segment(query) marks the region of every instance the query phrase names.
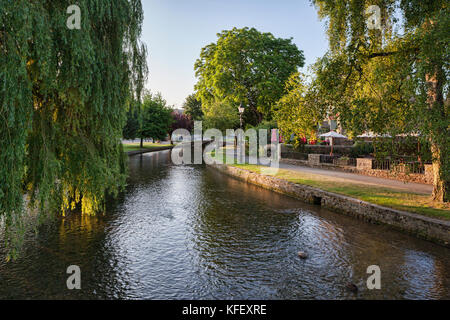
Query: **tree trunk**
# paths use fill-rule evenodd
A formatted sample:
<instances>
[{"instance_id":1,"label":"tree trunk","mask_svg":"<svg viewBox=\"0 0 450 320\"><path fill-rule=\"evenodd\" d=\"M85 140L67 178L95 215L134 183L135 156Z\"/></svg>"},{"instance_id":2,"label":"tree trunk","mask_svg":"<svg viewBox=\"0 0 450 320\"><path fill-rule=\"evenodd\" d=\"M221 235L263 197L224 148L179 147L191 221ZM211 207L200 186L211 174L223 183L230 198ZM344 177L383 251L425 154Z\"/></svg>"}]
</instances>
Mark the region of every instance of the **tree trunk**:
<instances>
[{"instance_id":1,"label":"tree trunk","mask_svg":"<svg viewBox=\"0 0 450 320\"><path fill-rule=\"evenodd\" d=\"M433 200L440 202L450 202L450 172L448 140L448 118L446 108L446 104L443 96L442 69L437 67L435 75L427 75L426 80L429 86L428 95L428 103L432 117L430 125L431 129L431 146L433 169L433 191L432 196Z\"/></svg>"},{"instance_id":2,"label":"tree trunk","mask_svg":"<svg viewBox=\"0 0 450 320\"><path fill-rule=\"evenodd\" d=\"M433 144L431 150L432 148L433 162L433 173L434 177L433 182L433 195L432 193L433 200L440 202L449 202L450 196L450 182L448 177L450 170L448 159L448 155L445 155L446 150L444 150L436 144Z\"/></svg>"},{"instance_id":3,"label":"tree trunk","mask_svg":"<svg viewBox=\"0 0 450 320\"><path fill-rule=\"evenodd\" d=\"M143 137L141 137L140 142L140 148L143 148Z\"/></svg>"}]
</instances>

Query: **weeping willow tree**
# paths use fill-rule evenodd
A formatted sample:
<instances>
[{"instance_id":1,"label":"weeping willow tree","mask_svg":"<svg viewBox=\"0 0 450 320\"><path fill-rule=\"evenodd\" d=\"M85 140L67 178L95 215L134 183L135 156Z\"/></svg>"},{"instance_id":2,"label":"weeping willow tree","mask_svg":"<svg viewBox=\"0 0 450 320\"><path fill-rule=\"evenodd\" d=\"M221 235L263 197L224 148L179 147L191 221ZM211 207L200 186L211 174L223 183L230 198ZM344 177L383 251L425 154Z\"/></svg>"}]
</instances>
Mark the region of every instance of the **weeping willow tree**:
<instances>
[{"instance_id":1,"label":"weeping willow tree","mask_svg":"<svg viewBox=\"0 0 450 320\"><path fill-rule=\"evenodd\" d=\"M319 84L318 96L323 108L327 108L329 113L339 116L341 123L356 134L368 130L381 134L417 134L431 144L433 159L434 183L433 198L440 202L448 202L450 198L450 137L449 133L448 94L450 22L449 2L445 0L313 0L320 17L327 21L330 50L315 66L316 84Z\"/></svg>"},{"instance_id":2,"label":"weeping willow tree","mask_svg":"<svg viewBox=\"0 0 450 320\"><path fill-rule=\"evenodd\" d=\"M71 15L66 10L75 1L53 0L0 0L0 217L8 246L13 246L17 238L16 230L20 230L28 204L41 219L55 212L60 213L79 207L84 214L93 214L103 209L106 194L116 194L125 183L126 168L120 140L126 117L126 107L129 102L139 98L147 73L145 47L140 41L143 10L140 0L80 0L76 2L81 12L80 29L68 29L67 22Z\"/></svg>"}]
</instances>

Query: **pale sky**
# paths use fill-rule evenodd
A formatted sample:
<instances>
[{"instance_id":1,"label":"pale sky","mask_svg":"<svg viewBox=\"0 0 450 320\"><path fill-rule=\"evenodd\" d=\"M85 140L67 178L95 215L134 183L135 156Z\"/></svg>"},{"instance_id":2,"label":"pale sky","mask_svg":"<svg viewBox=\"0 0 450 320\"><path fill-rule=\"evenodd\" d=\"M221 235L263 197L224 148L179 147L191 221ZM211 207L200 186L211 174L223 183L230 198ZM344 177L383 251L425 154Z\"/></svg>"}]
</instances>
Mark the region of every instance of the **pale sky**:
<instances>
[{"instance_id":1,"label":"pale sky","mask_svg":"<svg viewBox=\"0 0 450 320\"><path fill-rule=\"evenodd\" d=\"M195 77L194 64L199 57L201 48L217 40L216 34L224 30L228 30L234 28L253 27L263 32L271 32L274 36L284 38L292 38L299 49L304 51L305 59L305 67L301 70L306 73L306 68L326 52L328 45L324 22L319 21L316 10L311 4L309 0L142 0L145 15L142 40L147 44L148 52L149 80L146 87L153 92L160 91L168 103L180 109L186 96L194 92Z\"/></svg>"}]
</instances>

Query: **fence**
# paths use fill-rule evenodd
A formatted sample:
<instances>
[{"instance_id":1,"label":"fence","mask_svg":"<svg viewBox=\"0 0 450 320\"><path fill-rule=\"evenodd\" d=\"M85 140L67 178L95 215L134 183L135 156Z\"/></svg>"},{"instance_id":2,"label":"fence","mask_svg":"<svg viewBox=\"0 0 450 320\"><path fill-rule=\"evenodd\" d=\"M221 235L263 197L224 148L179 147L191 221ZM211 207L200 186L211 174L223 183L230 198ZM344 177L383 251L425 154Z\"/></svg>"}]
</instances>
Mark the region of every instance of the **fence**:
<instances>
[{"instance_id":1,"label":"fence","mask_svg":"<svg viewBox=\"0 0 450 320\"><path fill-rule=\"evenodd\" d=\"M356 158L336 158L338 159L333 159L333 164L339 166L351 166L356 167L357 163L357 162Z\"/></svg>"},{"instance_id":2,"label":"fence","mask_svg":"<svg viewBox=\"0 0 450 320\"><path fill-rule=\"evenodd\" d=\"M416 161L395 160L389 159L366 159L370 161L365 169L375 169L388 171L392 170L403 173L424 174L425 172L425 167L424 163ZM357 159L353 158L343 157L339 155L317 154L310 154L311 159L307 159L309 154L289 151L287 152L282 152L282 158L286 158L300 160L306 160L313 164L332 164L336 166L348 166L357 167Z\"/></svg>"},{"instance_id":3,"label":"fence","mask_svg":"<svg viewBox=\"0 0 450 320\"><path fill-rule=\"evenodd\" d=\"M411 161L405 162L400 160L396 160L384 159L385 160L374 159L372 162L372 169L385 170L393 170L397 172L407 173L424 174L425 172L425 168L424 163L416 161Z\"/></svg>"}]
</instances>

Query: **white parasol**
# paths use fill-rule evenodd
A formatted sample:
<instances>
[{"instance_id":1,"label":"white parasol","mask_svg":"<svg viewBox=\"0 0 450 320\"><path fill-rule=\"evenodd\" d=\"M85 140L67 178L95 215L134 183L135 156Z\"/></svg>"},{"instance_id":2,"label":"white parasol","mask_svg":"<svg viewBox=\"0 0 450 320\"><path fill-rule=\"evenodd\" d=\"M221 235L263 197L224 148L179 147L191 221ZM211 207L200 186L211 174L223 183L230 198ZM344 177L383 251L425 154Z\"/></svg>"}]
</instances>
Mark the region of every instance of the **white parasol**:
<instances>
[{"instance_id":1,"label":"white parasol","mask_svg":"<svg viewBox=\"0 0 450 320\"><path fill-rule=\"evenodd\" d=\"M331 153L329 154L332 155L333 153L333 139L336 138L347 138L347 137L334 131L330 131L330 132L323 134L320 135L320 137L325 137L330 138Z\"/></svg>"}]
</instances>

